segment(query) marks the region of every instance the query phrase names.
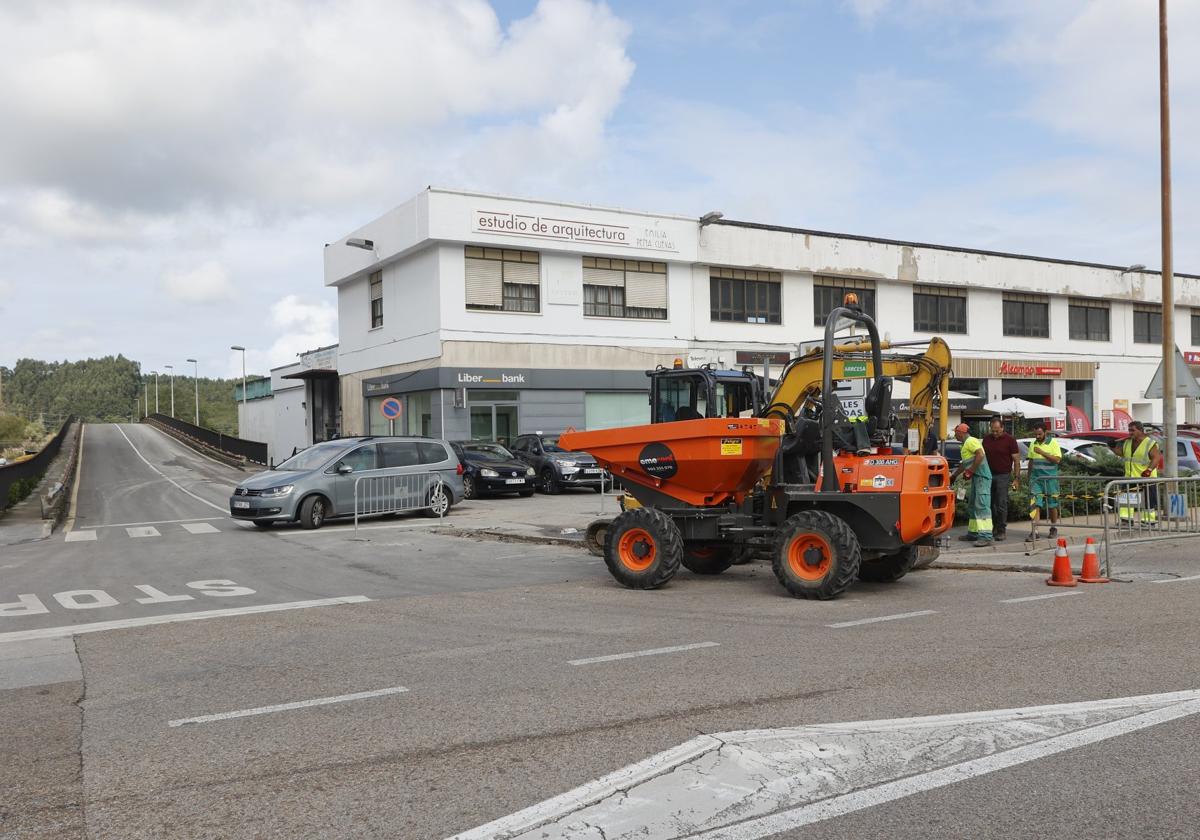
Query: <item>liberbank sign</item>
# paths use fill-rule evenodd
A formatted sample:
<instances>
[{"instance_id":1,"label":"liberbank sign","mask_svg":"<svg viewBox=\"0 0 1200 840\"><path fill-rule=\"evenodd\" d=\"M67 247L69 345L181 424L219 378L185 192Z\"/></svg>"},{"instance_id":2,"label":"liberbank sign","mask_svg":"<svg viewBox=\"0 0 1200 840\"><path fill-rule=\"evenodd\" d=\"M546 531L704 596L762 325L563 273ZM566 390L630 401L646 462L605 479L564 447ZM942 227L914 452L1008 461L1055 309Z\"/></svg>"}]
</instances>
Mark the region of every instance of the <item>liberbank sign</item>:
<instances>
[{"instance_id":1,"label":"liberbank sign","mask_svg":"<svg viewBox=\"0 0 1200 840\"><path fill-rule=\"evenodd\" d=\"M674 253L678 252L676 236L656 222L638 225L621 225L543 215L524 214L507 211L475 209L472 214L472 232L516 237L548 240L592 246L599 245Z\"/></svg>"}]
</instances>

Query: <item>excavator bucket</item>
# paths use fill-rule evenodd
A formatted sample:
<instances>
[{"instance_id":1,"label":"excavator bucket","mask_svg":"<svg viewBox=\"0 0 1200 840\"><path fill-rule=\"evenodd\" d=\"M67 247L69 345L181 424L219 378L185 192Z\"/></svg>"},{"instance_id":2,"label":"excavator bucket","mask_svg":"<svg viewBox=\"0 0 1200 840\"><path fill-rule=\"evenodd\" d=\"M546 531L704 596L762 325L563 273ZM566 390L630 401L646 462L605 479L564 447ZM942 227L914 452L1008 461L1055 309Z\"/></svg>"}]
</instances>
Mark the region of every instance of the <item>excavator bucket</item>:
<instances>
[{"instance_id":1,"label":"excavator bucket","mask_svg":"<svg viewBox=\"0 0 1200 840\"><path fill-rule=\"evenodd\" d=\"M732 499L739 502L772 465L784 430L782 420L750 418L708 418L584 432L567 432L560 437L559 445L567 450L588 452L638 497L637 489L629 485L639 485L692 506L717 506Z\"/></svg>"}]
</instances>

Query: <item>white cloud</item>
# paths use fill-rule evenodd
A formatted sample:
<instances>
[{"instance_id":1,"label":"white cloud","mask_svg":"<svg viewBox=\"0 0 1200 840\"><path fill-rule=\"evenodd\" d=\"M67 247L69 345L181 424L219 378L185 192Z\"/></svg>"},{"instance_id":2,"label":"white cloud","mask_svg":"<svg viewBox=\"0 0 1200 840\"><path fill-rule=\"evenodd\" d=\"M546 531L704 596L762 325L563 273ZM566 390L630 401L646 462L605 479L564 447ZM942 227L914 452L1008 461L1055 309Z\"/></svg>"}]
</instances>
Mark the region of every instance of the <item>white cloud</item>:
<instances>
[{"instance_id":1,"label":"white cloud","mask_svg":"<svg viewBox=\"0 0 1200 840\"><path fill-rule=\"evenodd\" d=\"M300 353L337 343L337 306L325 301L315 301L295 295L288 295L275 303L271 308L271 324L279 334L267 352L268 368L294 362Z\"/></svg>"},{"instance_id":2,"label":"white cloud","mask_svg":"<svg viewBox=\"0 0 1200 840\"><path fill-rule=\"evenodd\" d=\"M191 269L170 269L165 272L162 279L162 287L173 299L185 303L213 303L232 299L234 295L234 288L224 267L216 260L209 260Z\"/></svg>"},{"instance_id":3,"label":"white cloud","mask_svg":"<svg viewBox=\"0 0 1200 840\"><path fill-rule=\"evenodd\" d=\"M892 0L845 0L846 4L860 21L866 24L871 24L890 4Z\"/></svg>"}]
</instances>

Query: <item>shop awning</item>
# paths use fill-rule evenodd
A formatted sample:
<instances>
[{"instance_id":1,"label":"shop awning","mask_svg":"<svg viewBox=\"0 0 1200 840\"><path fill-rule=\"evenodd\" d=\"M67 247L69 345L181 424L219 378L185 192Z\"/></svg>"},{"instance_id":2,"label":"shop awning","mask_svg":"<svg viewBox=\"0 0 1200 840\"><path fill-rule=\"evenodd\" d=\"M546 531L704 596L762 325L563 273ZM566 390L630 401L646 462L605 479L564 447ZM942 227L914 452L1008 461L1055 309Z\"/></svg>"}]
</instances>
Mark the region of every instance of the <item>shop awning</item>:
<instances>
[{"instance_id":1,"label":"shop awning","mask_svg":"<svg viewBox=\"0 0 1200 840\"><path fill-rule=\"evenodd\" d=\"M337 379L339 375L336 370L315 368L300 371L298 372L281 376L282 379L312 380L321 379Z\"/></svg>"}]
</instances>

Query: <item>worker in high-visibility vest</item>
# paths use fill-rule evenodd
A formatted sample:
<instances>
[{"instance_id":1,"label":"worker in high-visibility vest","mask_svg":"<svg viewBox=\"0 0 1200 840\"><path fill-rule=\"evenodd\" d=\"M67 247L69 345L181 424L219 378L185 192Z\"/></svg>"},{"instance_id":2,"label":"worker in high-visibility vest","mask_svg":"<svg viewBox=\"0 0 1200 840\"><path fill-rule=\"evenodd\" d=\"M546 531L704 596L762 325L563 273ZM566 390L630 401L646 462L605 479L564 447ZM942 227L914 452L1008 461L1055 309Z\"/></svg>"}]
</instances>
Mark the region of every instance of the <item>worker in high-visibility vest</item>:
<instances>
[{"instance_id":1,"label":"worker in high-visibility vest","mask_svg":"<svg viewBox=\"0 0 1200 840\"><path fill-rule=\"evenodd\" d=\"M1129 425L1130 437L1121 445L1126 478L1156 478L1163 462L1163 457L1157 443L1145 433L1143 424L1139 421L1132 421ZM1140 518L1143 523L1153 523L1157 521L1158 496L1156 487L1150 486L1140 490ZM1123 519L1133 520L1136 509L1128 506L1119 508L1119 516ZM1139 488L1135 485L1130 487L1129 492L1139 492Z\"/></svg>"},{"instance_id":2,"label":"worker in high-visibility vest","mask_svg":"<svg viewBox=\"0 0 1200 840\"><path fill-rule=\"evenodd\" d=\"M1052 539L1058 536L1057 524L1059 520L1059 465L1064 457L1059 443L1044 426L1037 426L1034 432L1035 438L1028 447L1028 480L1030 495L1030 516L1034 529L1043 511L1051 523L1048 536Z\"/></svg>"},{"instance_id":3,"label":"worker in high-visibility vest","mask_svg":"<svg viewBox=\"0 0 1200 840\"><path fill-rule=\"evenodd\" d=\"M993 546L993 527L991 507L991 489L992 475L981 440L970 435L968 424L962 423L954 428L955 438L961 442L961 460L951 477L951 483L961 475L970 481L967 500L968 516L968 533L961 540L971 542L977 547Z\"/></svg>"}]
</instances>

